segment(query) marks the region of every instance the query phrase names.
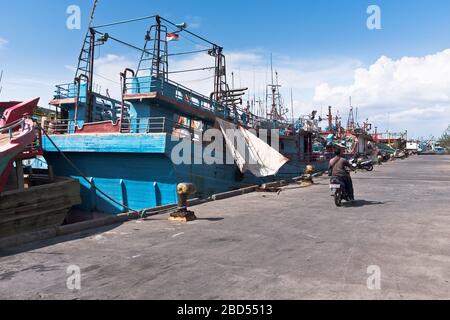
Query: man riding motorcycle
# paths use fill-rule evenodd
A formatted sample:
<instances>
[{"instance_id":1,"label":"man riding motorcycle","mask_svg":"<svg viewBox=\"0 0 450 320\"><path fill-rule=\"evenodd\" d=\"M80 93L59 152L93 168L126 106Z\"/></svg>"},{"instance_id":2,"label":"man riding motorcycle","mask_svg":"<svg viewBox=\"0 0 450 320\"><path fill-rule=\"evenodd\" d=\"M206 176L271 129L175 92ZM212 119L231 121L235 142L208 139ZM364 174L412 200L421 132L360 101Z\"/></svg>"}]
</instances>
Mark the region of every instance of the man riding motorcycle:
<instances>
[{"instance_id":1,"label":"man riding motorcycle","mask_svg":"<svg viewBox=\"0 0 450 320\"><path fill-rule=\"evenodd\" d=\"M350 201L354 201L354 194L353 183L349 172L347 168L351 171L355 171L349 161L342 157L342 150L338 146L335 150L335 157L330 160L329 169L330 176L337 177L344 183L346 192L348 196Z\"/></svg>"}]
</instances>

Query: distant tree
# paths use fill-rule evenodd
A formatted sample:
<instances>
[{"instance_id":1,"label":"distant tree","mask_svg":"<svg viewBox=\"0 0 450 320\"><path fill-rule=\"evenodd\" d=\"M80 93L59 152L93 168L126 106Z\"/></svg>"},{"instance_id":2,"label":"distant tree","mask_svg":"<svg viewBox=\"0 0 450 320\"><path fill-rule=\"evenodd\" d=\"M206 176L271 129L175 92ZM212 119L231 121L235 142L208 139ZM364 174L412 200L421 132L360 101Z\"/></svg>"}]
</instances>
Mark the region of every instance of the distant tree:
<instances>
[{"instance_id":1,"label":"distant tree","mask_svg":"<svg viewBox=\"0 0 450 320\"><path fill-rule=\"evenodd\" d=\"M439 140L439 144L440 143L442 147L449 149L450 149L450 124L443 134Z\"/></svg>"}]
</instances>

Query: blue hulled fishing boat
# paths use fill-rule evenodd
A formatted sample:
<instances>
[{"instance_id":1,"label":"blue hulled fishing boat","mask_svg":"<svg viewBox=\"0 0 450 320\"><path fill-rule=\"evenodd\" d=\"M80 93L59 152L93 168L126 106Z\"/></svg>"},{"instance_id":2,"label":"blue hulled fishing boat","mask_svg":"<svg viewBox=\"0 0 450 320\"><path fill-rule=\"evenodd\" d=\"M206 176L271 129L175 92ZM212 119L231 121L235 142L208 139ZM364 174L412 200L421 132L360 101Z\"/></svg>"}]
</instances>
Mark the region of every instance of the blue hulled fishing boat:
<instances>
[{"instance_id":1,"label":"blue hulled fishing boat","mask_svg":"<svg viewBox=\"0 0 450 320\"><path fill-rule=\"evenodd\" d=\"M54 99L49 103L57 109L57 117L44 123L43 147L45 159L56 175L75 178L81 182L82 210L117 214L131 210L141 210L176 202L176 185L181 182L191 182L196 185L199 197L283 178L302 175L305 165L312 163L319 169L326 165L325 158L313 153L314 136L319 133L318 120L313 116L289 121L284 118L276 101L277 86L272 86L273 94L272 110L268 117L257 116L247 107L242 107L242 100L247 88L230 88L227 83L226 62L222 47L189 31L185 24L176 24L160 16L152 16L128 21L145 20L155 21L146 32L143 48L138 48L119 39L104 30L109 27L128 23L124 21L95 27L91 24L81 51L75 80L71 83L57 86ZM214 80L212 92L208 97L169 79L169 75L174 74L169 69L169 43L178 39L185 34L209 47L201 52L214 62ZM94 89L95 52L97 48L110 42L115 42L139 51L141 57L135 70L128 68L121 73L121 98L115 99ZM225 133L223 123L240 130L246 145L258 159L256 171L240 161L231 141L218 142L214 139L205 139L208 130L215 129ZM215 161L205 161L204 155L214 142L216 146L209 154ZM258 139L267 134L269 144ZM230 146L232 162L226 161L230 151ZM184 147L180 141L190 141Z\"/></svg>"}]
</instances>

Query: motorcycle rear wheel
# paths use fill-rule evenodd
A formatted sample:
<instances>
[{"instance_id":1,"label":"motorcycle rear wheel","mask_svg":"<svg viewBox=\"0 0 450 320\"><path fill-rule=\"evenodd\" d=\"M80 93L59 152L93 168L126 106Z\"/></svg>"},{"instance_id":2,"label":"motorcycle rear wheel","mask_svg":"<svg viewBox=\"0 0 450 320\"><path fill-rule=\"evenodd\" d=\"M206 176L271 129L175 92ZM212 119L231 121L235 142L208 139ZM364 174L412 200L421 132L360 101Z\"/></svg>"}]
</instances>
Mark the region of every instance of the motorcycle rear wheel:
<instances>
[{"instance_id":1,"label":"motorcycle rear wheel","mask_svg":"<svg viewBox=\"0 0 450 320\"><path fill-rule=\"evenodd\" d=\"M334 196L335 205L338 207L341 207L342 205L342 192L339 190L337 190Z\"/></svg>"}]
</instances>

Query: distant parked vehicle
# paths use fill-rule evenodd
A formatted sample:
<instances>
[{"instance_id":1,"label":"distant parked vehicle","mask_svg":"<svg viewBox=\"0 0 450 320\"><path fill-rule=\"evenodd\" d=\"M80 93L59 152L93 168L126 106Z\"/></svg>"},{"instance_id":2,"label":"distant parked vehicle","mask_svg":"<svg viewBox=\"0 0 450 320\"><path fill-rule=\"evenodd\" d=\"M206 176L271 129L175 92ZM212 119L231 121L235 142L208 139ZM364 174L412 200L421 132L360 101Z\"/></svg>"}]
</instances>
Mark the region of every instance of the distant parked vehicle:
<instances>
[{"instance_id":1,"label":"distant parked vehicle","mask_svg":"<svg viewBox=\"0 0 450 320\"><path fill-rule=\"evenodd\" d=\"M410 154L414 154L418 152L419 148L419 146L417 142L407 142L406 149L406 151L410 153Z\"/></svg>"},{"instance_id":2,"label":"distant parked vehicle","mask_svg":"<svg viewBox=\"0 0 450 320\"><path fill-rule=\"evenodd\" d=\"M437 154L445 154L445 149L442 147L438 146L434 149L436 153Z\"/></svg>"},{"instance_id":3,"label":"distant parked vehicle","mask_svg":"<svg viewBox=\"0 0 450 320\"><path fill-rule=\"evenodd\" d=\"M389 161L390 157L390 154L388 152L381 150L380 150L378 154L379 160L381 157L381 161L384 162Z\"/></svg>"},{"instance_id":4,"label":"distant parked vehicle","mask_svg":"<svg viewBox=\"0 0 450 320\"><path fill-rule=\"evenodd\" d=\"M394 158L403 159L407 158L406 157L406 153L403 151L399 149L397 149L394 153Z\"/></svg>"},{"instance_id":5,"label":"distant parked vehicle","mask_svg":"<svg viewBox=\"0 0 450 320\"><path fill-rule=\"evenodd\" d=\"M374 168L372 160L364 160L361 158L353 158L349 160L350 164L356 169L361 169L369 171L373 171Z\"/></svg>"}]
</instances>

